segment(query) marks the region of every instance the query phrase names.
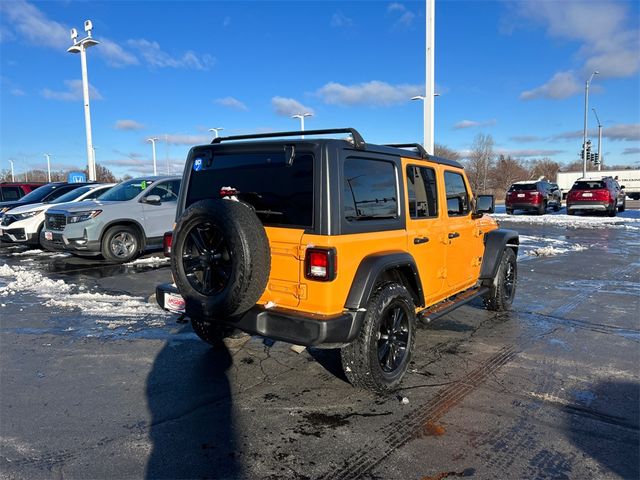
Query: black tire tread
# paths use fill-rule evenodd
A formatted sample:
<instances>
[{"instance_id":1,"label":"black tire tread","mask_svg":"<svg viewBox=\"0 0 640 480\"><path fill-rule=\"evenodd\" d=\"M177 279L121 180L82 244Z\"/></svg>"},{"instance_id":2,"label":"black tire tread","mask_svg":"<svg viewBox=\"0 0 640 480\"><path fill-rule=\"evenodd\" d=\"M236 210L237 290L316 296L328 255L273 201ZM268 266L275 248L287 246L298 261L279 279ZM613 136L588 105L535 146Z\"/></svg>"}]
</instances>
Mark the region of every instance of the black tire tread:
<instances>
[{"instance_id":1,"label":"black tire tread","mask_svg":"<svg viewBox=\"0 0 640 480\"><path fill-rule=\"evenodd\" d=\"M115 263L125 263L131 261L137 257L141 250L141 241L140 234L137 229L129 225L114 225L107 229L102 238L101 245L101 253L105 260ZM126 231L134 235L137 241L137 247L133 254L125 259L118 258L112 255L109 246L111 238L119 231Z\"/></svg>"},{"instance_id":2,"label":"black tire tread","mask_svg":"<svg viewBox=\"0 0 640 480\"><path fill-rule=\"evenodd\" d=\"M506 247L502 254L496 276L498 280L496 285L492 286L490 292L483 297L484 304L487 310L494 311L507 311L511 306L516 293L517 281L517 267L516 256L514 252L510 247ZM508 300L505 296L505 293L502 287L502 276L505 274L507 262L513 261L515 271L514 288L512 296Z\"/></svg>"},{"instance_id":3,"label":"black tire tread","mask_svg":"<svg viewBox=\"0 0 640 480\"><path fill-rule=\"evenodd\" d=\"M395 390L399 385L408 367L415 342L415 326L416 322L415 315L410 319L411 325L407 348L408 354L401 372L392 382L388 382L372 368L372 355L376 356L375 361L377 366L377 350L371 352L372 336L378 333L374 325L380 312L395 298L399 298L410 306L410 311L414 313L415 307L412 297L403 285L393 282L380 282L376 287L367 305L367 310L363 324L358 335L354 341L341 349L341 359L344 372L350 383L355 387L366 389L381 394L386 394Z\"/></svg>"}]
</instances>

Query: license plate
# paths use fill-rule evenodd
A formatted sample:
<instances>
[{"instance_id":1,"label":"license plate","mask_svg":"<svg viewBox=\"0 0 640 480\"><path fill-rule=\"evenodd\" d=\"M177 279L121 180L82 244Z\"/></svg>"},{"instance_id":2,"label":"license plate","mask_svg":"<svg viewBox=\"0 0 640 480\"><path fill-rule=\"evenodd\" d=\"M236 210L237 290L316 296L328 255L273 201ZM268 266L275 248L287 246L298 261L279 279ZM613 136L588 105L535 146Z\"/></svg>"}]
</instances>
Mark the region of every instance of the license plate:
<instances>
[{"instance_id":1,"label":"license plate","mask_svg":"<svg viewBox=\"0 0 640 480\"><path fill-rule=\"evenodd\" d=\"M49 231L45 231L44 236L46 240L51 241L53 240L53 233Z\"/></svg>"},{"instance_id":2,"label":"license plate","mask_svg":"<svg viewBox=\"0 0 640 480\"><path fill-rule=\"evenodd\" d=\"M183 298L179 294L171 293L165 293L164 298L164 308L171 311L176 312L184 312L185 308L185 302Z\"/></svg>"},{"instance_id":3,"label":"license plate","mask_svg":"<svg viewBox=\"0 0 640 480\"><path fill-rule=\"evenodd\" d=\"M525 194L524 194L520 193L522 194L517 194L517 197L520 198L526 197L525 196Z\"/></svg>"},{"instance_id":4,"label":"license plate","mask_svg":"<svg viewBox=\"0 0 640 480\"><path fill-rule=\"evenodd\" d=\"M585 197L592 197L593 195L593 194L589 192L582 193L582 196Z\"/></svg>"}]
</instances>

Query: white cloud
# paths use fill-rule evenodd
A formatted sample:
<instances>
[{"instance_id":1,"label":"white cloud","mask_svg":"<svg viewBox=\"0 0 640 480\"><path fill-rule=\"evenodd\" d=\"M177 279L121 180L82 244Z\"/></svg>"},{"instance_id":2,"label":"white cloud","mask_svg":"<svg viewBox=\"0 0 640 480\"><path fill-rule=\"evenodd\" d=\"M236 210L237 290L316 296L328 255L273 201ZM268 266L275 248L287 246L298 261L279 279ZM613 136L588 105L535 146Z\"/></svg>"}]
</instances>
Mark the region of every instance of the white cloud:
<instances>
[{"instance_id":1,"label":"white cloud","mask_svg":"<svg viewBox=\"0 0 640 480\"><path fill-rule=\"evenodd\" d=\"M510 136L510 140L515 141L513 142L526 143L535 142L543 140L543 138L538 136L532 135L516 135L511 137Z\"/></svg>"},{"instance_id":2,"label":"white cloud","mask_svg":"<svg viewBox=\"0 0 640 480\"><path fill-rule=\"evenodd\" d=\"M616 141L640 141L640 124L618 124L616 125L603 127L603 137ZM552 136L552 140L564 140L583 139L583 130L576 130L557 134ZM588 137L596 137L598 134L597 129L592 129L588 131Z\"/></svg>"},{"instance_id":3,"label":"white cloud","mask_svg":"<svg viewBox=\"0 0 640 480\"><path fill-rule=\"evenodd\" d=\"M274 110L278 115L285 116L289 116L297 114L306 113L314 113L314 110L312 108L305 106L296 100L291 98L286 98L277 96L272 98L271 102Z\"/></svg>"},{"instance_id":4,"label":"white cloud","mask_svg":"<svg viewBox=\"0 0 640 480\"><path fill-rule=\"evenodd\" d=\"M341 27L348 27L353 26L354 23L352 19L348 17L341 11L333 14L330 23L332 27L340 28Z\"/></svg>"},{"instance_id":5,"label":"white cloud","mask_svg":"<svg viewBox=\"0 0 640 480\"><path fill-rule=\"evenodd\" d=\"M406 11L406 7L402 4L397 2L392 2L394 3L389 4L387 8L387 11L391 12L395 11L399 11L402 12Z\"/></svg>"},{"instance_id":6,"label":"white cloud","mask_svg":"<svg viewBox=\"0 0 640 480\"><path fill-rule=\"evenodd\" d=\"M123 67L131 65L137 65L140 63L137 57L129 52L125 51L119 44L107 39L101 38L99 46L91 51L104 58L107 64L114 67Z\"/></svg>"},{"instance_id":7,"label":"white cloud","mask_svg":"<svg viewBox=\"0 0 640 480\"><path fill-rule=\"evenodd\" d=\"M623 152L622 151L622 155L635 155L640 154L640 147L628 147L630 148L625 148Z\"/></svg>"},{"instance_id":8,"label":"white cloud","mask_svg":"<svg viewBox=\"0 0 640 480\"><path fill-rule=\"evenodd\" d=\"M351 85L345 85L335 82L330 82L319 89L316 93L321 98L324 103L335 105L360 105L387 106L404 103L410 100L412 96L420 95L425 88L421 85L411 85L405 84L397 85L393 85L380 81L371 81L369 82Z\"/></svg>"},{"instance_id":9,"label":"white cloud","mask_svg":"<svg viewBox=\"0 0 640 480\"><path fill-rule=\"evenodd\" d=\"M216 104L240 111L248 111L248 107L241 101L233 97L229 96L227 97L215 99Z\"/></svg>"},{"instance_id":10,"label":"white cloud","mask_svg":"<svg viewBox=\"0 0 640 480\"><path fill-rule=\"evenodd\" d=\"M59 23L49 19L36 7L22 0L16 0L14 1L4 1L0 2L0 10L5 18L5 23L4 28L8 30L6 37L9 39L16 37L26 40L33 44L43 45L65 50L70 46L71 42L69 35L69 29ZM9 30L11 27L13 31Z\"/></svg>"},{"instance_id":11,"label":"white cloud","mask_svg":"<svg viewBox=\"0 0 640 480\"><path fill-rule=\"evenodd\" d=\"M22 89L18 88L13 88L10 90L10 94L14 96L26 96L26 94Z\"/></svg>"},{"instance_id":12,"label":"white cloud","mask_svg":"<svg viewBox=\"0 0 640 480\"><path fill-rule=\"evenodd\" d=\"M198 145L207 144L211 143L212 137L209 135L199 135L177 134L171 134L167 135L162 135L160 138L170 144L177 145Z\"/></svg>"},{"instance_id":13,"label":"white cloud","mask_svg":"<svg viewBox=\"0 0 640 480\"><path fill-rule=\"evenodd\" d=\"M456 123L453 128L456 129L461 129L479 127L495 125L498 122L494 119L483 121L463 120Z\"/></svg>"},{"instance_id":14,"label":"white cloud","mask_svg":"<svg viewBox=\"0 0 640 480\"><path fill-rule=\"evenodd\" d=\"M208 70L215 64L215 60L210 54L198 55L192 51L188 51L179 57L175 57L161 50L158 42L141 39L131 39L126 42L130 47L136 50L149 66L157 68L188 68L198 70Z\"/></svg>"},{"instance_id":15,"label":"white cloud","mask_svg":"<svg viewBox=\"0 0 640 480\"><path fill-rule=\"evenodd\" d=\"M82 81L78 79L79 80L65 80L64 82L68 90L60 91L54 91L47 88L42 90L41 94L44 98L65 101L79 101L83 100ZM90 84L89 87L89 96L91 100L102 100L104 99L97 89Z\"/></svg>"},{"instance_id":16,"label":"white cloud","mask_svg":"<svg viewBox=\"0 0 640 480\"><path fill-rule=\"evenodd\" d=\"M538 98L559 99L567 98L577 93L582 91L582 86L575 77L574 72L558 72L546 83L534 89L522 92L519 99L526 100L530 100Z\"/></svg>"},{"instance_id":17,"label":"white cloud","mask_svg":"<svg viewBox=\"0 0 640 480\"><path fill-rule=\"evenodd\" d=\"M516 158L544 157L548 157L556 155L565 152L561 150L530 149L513 150L499 149L498 148L497 152L498 154L509 155Z\"/></svg>"},{"instance_id":18,"label":"white cloud","mask_svg":"<svg viewBox=\"0 0 640 480\"><path fill-rule=\"evenodd\" d=\"M640 68L640 56L637 51L640 40L640 32L635 21L630 21L635 16L629 11L630 7L625 3L613 1L592 1L587 3L574 1L550 2L534 0L526 0L512 3L517 15L528 25L532 20L546 27L548 36L579 43L579 47L576 53L576 59L582 63L582 68L570 77L566 76L571 72L559 72L547 84L522 94L520 98L525 100L542 97L558 99L567 97L579 92L581 88L575 88L578 82L575 77L586 80L593 70L599 70L601 77L627 77L635 74ZM564 74L564 78L557 77Z\"/></svg>"},{"instance_id":19,"label":"white cloud","mask_svg":"<svg viewBox=\"0 0 640 480\"><path fill-rule=\"evenodd\" d=\"M395 2L388 5L387 10L392 15L398 14L400 15L395 22L393 26L394 28L403 27L408 27L412 25L416 17L414 13L407 9L405 5L397 2Z\"/></svg>"},{"instance_id":20,"label":"white cloud","mask_svg":"<svg viewBox=\"0 0 640 480\"><path fill-rule=\"evenodd\" d=\"M114 128L120 130L135 131L144 129L146 127L140 123L133 120L127 119L119 120L115 123Z\"/></svg>"}]
</instances>

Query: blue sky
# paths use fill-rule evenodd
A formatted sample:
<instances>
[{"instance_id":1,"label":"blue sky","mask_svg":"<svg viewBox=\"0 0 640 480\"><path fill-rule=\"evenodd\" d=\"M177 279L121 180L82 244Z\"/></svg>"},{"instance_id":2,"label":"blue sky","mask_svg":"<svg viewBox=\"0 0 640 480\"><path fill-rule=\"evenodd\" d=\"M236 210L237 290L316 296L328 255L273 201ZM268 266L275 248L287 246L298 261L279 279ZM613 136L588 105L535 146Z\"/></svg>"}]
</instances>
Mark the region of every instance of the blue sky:
<instances>
[{"instance_id":1,"label":"blue sky","mask_svg":"<svg viewBox=\"0 0 640 480\"><path fill-rule=\"evenodd\" d=\"M93 20L93 37L102 43L88 50L89 80L92 87L91 113L97 160L119 175L151 173L151 145L144 139L158 136L157 154L160 170L179 171L190 146L211 141L210 127L224 127L223 135L296 129L298 124L289 116L302 110L315 114L306 120L306 129L355 126L369 143L422 142L422 103L408 100L424 90L425 2L200 1L196 2L68 1L33 2L5 0L0 1L0 169L9 168L9 158L15 161L16 172L46 166L44 152L52 155L53 169L86 166L86 147L79 56L65 52L70 45L69 27L81 29L85 19ZM640 167L640 1L552 1L522 0L513 2L436 1L436 87L435 142L465 152L479 132L493 135L496 151L527 159L547 156L564 164L577 159L582 137L585 81L593 70L601 71L592 84L589 107L595 107L604 127L603 149L606 162ZM590 131L597 126L593 112L589 111Z\"/></svg>"}]
</instances>

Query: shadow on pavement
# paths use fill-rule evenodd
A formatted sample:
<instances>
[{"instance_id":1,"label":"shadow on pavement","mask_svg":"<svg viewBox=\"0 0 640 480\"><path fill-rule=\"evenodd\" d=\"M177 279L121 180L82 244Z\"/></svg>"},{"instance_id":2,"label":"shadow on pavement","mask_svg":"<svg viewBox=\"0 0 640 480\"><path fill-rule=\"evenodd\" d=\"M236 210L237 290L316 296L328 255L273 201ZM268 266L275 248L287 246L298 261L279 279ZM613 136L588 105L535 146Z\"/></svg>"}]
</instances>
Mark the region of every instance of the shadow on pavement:
<instances>
[{"instance_id":1,"label":"shadow on pavement","mask_svg":"<svg viewBox=\"0 0 640 480\"><path fill-rule=\"evenodd\" d=\"M243 476L236 452L236 444L232 398L227 372L232 364L232 357L224 345L214 348L200 341L187 340L180 342L168 342L160 352L147 379L146 394L152 420L148 434L153 444L146 471L146 479L168 478L237 478ZM191 331L191 326L186 326L181 332Z\"/></svg>"},{"instance_id":2,"label":"shadow on pavement","mask_svg":"<svg viewBox=\"0 0 640 480\"><path fill-rule=\"evenodd\" d=\"M609 472L621 478L640 478L640 384L622 381L605 381L599 383L589 392L579 392L577 405L568 405L563 408L568 415L567 421L568 435L572 442Z\"/></svg>"}]
</instances>

